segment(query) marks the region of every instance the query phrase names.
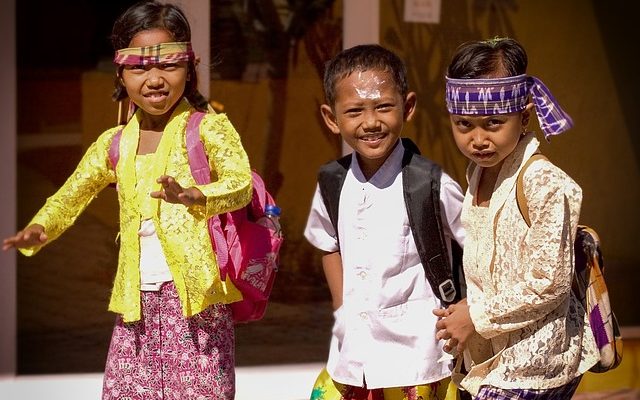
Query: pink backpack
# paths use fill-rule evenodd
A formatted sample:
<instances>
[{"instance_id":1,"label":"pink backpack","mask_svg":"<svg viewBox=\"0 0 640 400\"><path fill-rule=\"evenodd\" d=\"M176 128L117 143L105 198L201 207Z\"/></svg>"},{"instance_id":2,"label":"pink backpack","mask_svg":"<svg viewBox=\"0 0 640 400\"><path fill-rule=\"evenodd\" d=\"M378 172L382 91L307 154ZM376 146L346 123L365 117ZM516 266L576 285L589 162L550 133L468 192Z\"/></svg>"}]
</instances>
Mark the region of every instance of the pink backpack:
<instances>
[{"instance_id":1,"label":"pink backpack","mask_svg":"<svg viewBox=\"0 0 640 400\"><path fill-rule=\"evenodd\" d=\"M254 170L252 174L253 192L251 202L242 209L211 217L207 222L212 245L216 253L221 279L225 280L227 275L242 294L243 300L230 304L233 314L234 321L238 323L259 320L264 316L278 267L279 251L283 241L282 235L255 222L264 215L266 204L276 205L274 199L267 190L261 177ZM186 145L190 169L197 184L206 184L211 182L210 169L204 146L199 137L199 124L206 113L195 111L189 118L186 130ZM114 170L119 158L119 143L122 129L113 138L109 151L110 162Z\"/></svg>"}]
</instances>

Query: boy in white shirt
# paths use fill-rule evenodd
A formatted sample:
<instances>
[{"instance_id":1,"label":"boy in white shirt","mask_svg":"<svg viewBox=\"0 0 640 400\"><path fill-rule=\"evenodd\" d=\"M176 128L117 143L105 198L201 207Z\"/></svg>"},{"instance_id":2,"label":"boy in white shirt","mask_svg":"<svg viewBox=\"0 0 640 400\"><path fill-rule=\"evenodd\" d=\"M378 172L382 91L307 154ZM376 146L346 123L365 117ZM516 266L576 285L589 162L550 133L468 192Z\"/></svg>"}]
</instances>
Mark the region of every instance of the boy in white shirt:
<instances>
[{"instance_id":1,"label":"boy in white shirt","mask_svg":"<svg viewBox=\"0 0 640 400\"><path fill-rule=\"evenodd\" d=\"M397 400L421 397L425 399L455 399L458 393L449 380L452 365L436 335L434 309L445 306L461 298L464 289L457 269L451 267L452 250L463 244L464 234L459 219L463 196L460 186L434 163L421 156L413 143L400 137L404 123L412 118L416 105L416 93L408 91L405 65L394 53L378 45L360 45L343 51L327 64L324 80L326 103L321 106L321 113L328 128L354 149L352 154L322 166L304 236L316 247L326 252L322 260L333 301L335 321L327 366L316 381L311 400L372 399Z\"/></svg>"}]
</instances>

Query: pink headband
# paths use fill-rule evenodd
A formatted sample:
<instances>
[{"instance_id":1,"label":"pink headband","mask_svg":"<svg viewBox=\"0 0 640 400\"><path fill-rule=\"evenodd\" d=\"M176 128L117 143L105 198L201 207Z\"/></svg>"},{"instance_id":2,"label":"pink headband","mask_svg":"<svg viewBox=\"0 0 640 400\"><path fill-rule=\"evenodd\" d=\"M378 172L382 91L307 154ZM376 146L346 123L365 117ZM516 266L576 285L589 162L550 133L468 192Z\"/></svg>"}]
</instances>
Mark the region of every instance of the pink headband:
<instances>
[{"instance_id":1,"label":"pink headband","mask_svg":"<svg viewBox=\"0 0 640 400\"><path fill-rule=\"evenodd\" d=\"M149 65L165 63L172 63L184 61L189 61L194 60L195 56L190 42L168 42L152 46L128 48L117 50L114 59L114 63L120 65Z\"/></svg>"}]
</instances>

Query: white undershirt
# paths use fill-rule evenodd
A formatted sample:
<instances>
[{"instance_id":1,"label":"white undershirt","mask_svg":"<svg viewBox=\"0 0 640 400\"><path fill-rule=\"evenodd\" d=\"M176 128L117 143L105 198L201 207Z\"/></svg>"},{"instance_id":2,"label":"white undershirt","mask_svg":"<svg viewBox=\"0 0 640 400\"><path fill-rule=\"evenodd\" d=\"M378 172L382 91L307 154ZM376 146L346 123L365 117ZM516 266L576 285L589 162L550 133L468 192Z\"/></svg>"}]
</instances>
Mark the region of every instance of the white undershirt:
<instances>
[{"instance_id":1,"label":"white undershirt","mask_svg":"<svg viewBox=\"0 0 640 400\"><path fill-rule=\"evenodd\" d=\"M141 290L148 291L154 291L159 290L162 283L173 280L171 273L161 246L161 243L157 235L153 221L149 219L141 222L141 226L138 234L140 238L140 268Z\"/></svg>"}]
</instances>

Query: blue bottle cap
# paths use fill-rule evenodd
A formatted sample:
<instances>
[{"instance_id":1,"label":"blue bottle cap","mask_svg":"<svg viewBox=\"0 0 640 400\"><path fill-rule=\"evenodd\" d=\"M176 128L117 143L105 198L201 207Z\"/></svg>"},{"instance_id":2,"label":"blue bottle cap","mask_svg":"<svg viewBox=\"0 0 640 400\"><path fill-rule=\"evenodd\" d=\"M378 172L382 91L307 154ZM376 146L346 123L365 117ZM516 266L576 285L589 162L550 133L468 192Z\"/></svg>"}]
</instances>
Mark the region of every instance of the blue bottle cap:
<instances>
[{"instance_id":1,"label":"blue bottle cap","mask_svg":"<svg viewBox=\"0 0 640 400\"><path fill-rule=\"evenodd\" d=\"M269 214L277 216L280 216L281 214L281 210L278 206L271 204L267 204L265 207L265 214Z\"/></svg>"}]
</instances>

